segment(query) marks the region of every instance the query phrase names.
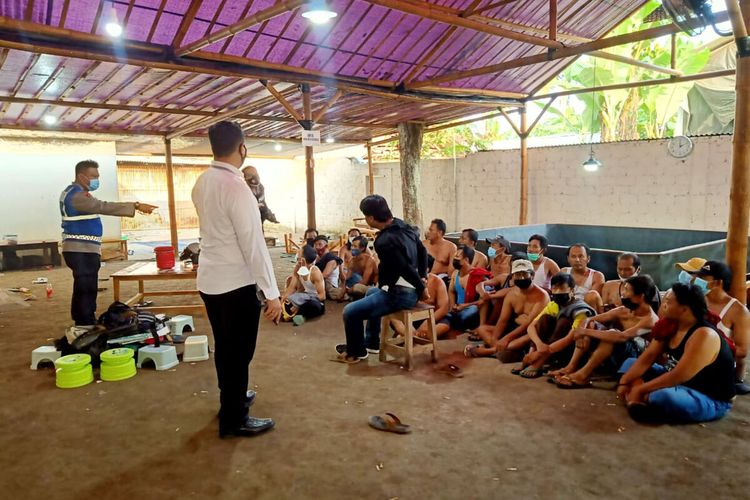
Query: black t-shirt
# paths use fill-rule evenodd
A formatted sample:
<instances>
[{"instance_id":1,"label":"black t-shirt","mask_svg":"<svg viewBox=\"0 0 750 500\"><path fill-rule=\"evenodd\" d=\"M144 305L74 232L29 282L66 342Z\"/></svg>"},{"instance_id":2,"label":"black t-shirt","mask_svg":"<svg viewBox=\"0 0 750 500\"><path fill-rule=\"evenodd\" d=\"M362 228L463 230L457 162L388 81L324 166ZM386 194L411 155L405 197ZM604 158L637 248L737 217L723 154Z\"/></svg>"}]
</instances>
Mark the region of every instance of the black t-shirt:
<instances>
[{"instance_id":1,"label":"black t-shirt","mask_svg":"<svg viewBox=\"0 0 750 500\"><path fill-rule=\"evenodd\" d=\"M331 260L336 261L338 265L342 264L342 260L331 253L327 251L327 253L320 257L318 259L314 264L322 271L324 271L327 265Z\"/></svg>"}]
</instances>

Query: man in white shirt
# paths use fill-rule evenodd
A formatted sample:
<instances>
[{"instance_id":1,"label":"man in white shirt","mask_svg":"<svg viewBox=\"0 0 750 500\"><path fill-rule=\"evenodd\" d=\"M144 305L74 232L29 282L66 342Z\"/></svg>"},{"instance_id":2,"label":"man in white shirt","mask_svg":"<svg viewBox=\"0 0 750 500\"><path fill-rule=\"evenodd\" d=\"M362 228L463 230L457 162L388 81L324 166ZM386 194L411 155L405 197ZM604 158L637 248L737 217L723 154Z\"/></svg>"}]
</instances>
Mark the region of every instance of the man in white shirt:
<instances>
[{"instance_id":1,"label":"man in white shirt","mask_svg":"<svg viewBox=\"0 0 750 500\"><path fill-rule=\"evenodd\" d=\"M255 350L262 297L265 301L264 317L278 324L281 314L280 295L263 234L257 201L239 170L247 155L242 129L236 123L223 121L209 127L209 138L214 158L210 168L198 178L192 192L192 199L199 217L201 244L200 265L197 278L198 289L205 304L215 341L215 361L220 391L219 436L252 436L274 427L274 420L249 417L248 410L256 394L247 390L249 365Z\"/></svg>"}]
</instances>

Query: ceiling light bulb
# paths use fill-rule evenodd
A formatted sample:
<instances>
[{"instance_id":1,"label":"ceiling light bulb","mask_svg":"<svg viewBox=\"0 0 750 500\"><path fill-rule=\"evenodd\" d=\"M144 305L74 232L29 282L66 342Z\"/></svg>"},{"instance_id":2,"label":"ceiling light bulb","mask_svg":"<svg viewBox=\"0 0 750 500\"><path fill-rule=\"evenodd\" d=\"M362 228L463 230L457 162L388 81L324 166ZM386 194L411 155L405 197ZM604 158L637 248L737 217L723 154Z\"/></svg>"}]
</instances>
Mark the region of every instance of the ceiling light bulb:
<instances>
[{"instance_id":1,"label":"ceiling light bulb","mask_svg":"<svg viewBox=\"0 0 750 500\"><path fill-rule=\"evenodd\" d=\"M326 139L326 143L328 143L330 144L335 142L334 138L332 136L328 136Z\"/></svg>"},{"instance_id":2,"label":"ceiling light bulb","mask_svg":"<svg viewBox=\"0 0 750 500\"><path fill-rule=\"evenodd\" d=\"M282 147L280 143L276 143L274 146L274 150L278 152L282 151Z\"/></svg>"},{"instance_id":3,"label":"ceiling light bulb","mask_svg":"<svg viewBox=\"0 0 750 500\"><path fill-rule=\"evenodd\" d=\"M589 159L585 160L582 165L585 171L590 172L596 172L603 164L595 158L593 152L590 155Z\"/></svg>"},{"instance_id":4,"label":"ceiling light bulb","mask_svg":"<svg viewBox=\"0 0 750 500\"><path fill-rule=\"evenodd\" d=\"M308 10L301 15L310 21L315 24L325 24L331 19L337 17L337 13L330 10L325 9L321 8L321 9Z\"/></svg>"},{"instance_id":5,"label":"ceiling light bulb","mask_svg":"<svg viewBox=\"0 0 750 500\"><path fill-rule=\"evenodd\" d=\"M110 21L105 26L105 30L108 35L112 37L119 37L122 35L123 29L121 25L114 21Z\"/></svg>"},{"instance_id":6,"label":"ceiling light bulb","mask_svg":"<svg viewBox=\"0 0 750 500\"><path fill-rule=\"evenodd\" d=\"M43 118L44 123L48 125L54 125L56 122L57 124L57 119L55 116L51 115L45 115Z\"/></svg>"}]
</instances>

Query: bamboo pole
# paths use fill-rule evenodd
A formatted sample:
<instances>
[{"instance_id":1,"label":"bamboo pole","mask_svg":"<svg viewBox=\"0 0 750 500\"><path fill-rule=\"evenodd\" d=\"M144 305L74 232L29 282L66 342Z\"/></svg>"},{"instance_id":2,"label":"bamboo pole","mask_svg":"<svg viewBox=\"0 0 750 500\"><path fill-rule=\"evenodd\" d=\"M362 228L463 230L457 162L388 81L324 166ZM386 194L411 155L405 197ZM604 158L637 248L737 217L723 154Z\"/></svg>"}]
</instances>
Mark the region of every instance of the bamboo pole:
<instances>
[{"instance_id":1,"label":"bamboo pole","mask_svg":"<svg viewBox=\"0 0 750 500\"><path fill-rule=\"evenodd\" d=\"M682 30L674 24L670 24L600 39L574 46L559 48L552 52L523 57L488 66L461 71L452 72L436 78L414 82L406 86L407 89L415 89L492 73L499 73L507 70L566 58L621 45L666 36ZM718 22L724 21L727 16L723 13L718 13L716 17Z\"/></svg>"},{"instance_id":2,"label":"bamboo pole","mask_svg":"<svg viewBox=\"0 0 750 500\"><path fill-rule=\"evenodd\" d=\"M368 162L368 174L369 178L368 187L368 195L374 194L374 182L373 169L372 150L372 146L369 141L366 146L367 150Z\"/></svg>"},{"instance_id":3,"label":"bamboo pole","mask_svg":"<svg viewBox=\"0 0 750 500\"><path fill-rule=\"evenodd\" d=\"M526 105L519 109L520 115L520 147L521 161L520 184L520 198L519 221L519 225L525 225L528 221L528 162L527 139L528 135Z\"/></svg>"},{"instance_id":4,"label":"bamboo pole","mask_svg":"<svg viewBox=\"0 0 750 500\"><path fill-rule=\"evenodd\" d=\"M552 97L544 106L536 118L524 133L528 137L536 126L542 117L549 108L552 105L556 98Z\"/></svg>"},{"instance_id":5,"label":"bamboo pole","mask_svg":"<svg viewBox=\"0 0 750 500\"><path fill-rule=\"evenodd\" d=\"M261 11L238 22L201 38L183 48L176 51L176 56L181 57L190 54L202 48L219 41L223 40L262 22L270 20L278 16L286 13L308 2L310 0L278 0L273 6Z\"/></svg>"},{"instance_id":6,"label":"bamboo pole","mask_svg":"<svg viewBox=\"0 0 750 500\"><path fill-rule=\"evenodd\" d=\"M726 260L733 273L733 278L730 290L730 294L742 303L746 304L746 283L748 240L748 226L750 222L750 39L748 39L747 25L736 1L728 0L727 5L738 48L736 70L736 97L733 144L729 214L726 249Z\"/></svg>"},{"instance_id":7,"label":"bamboo pole","mask_svg":"<svg viewBox=\"0 0 750 500\"><path fill-rule=\"evenodd\" d=\"M342 90L337 90L335 94L316 112L312 119L312 122L319 123L322 118L325 114L344 94Z\"/></svg>"},{"instance_id":8,"label":"bamboo pole","mask_svg":"<svg viewBox=\"0 0 750 500\"><path fill-rule=\"evenodd\" d=\"M310 146L305 146L306 179L307 197L307 228L317 229L316 220L315 197L315 185L313 148ZM303 95L303 99L304 119L307 125L312 125L312 110L309 86L303 84L301 88Z\"/></svg>"},{"instance_id":9,"label":"bamboo pole","mask_svg":"<svg viewBox=\"0 0 750 500\"><path fill-rule=\"evenodd\" d=\"M174 178L172 156L171 139L164 137L165 151L165 156L167 183L168 206L170 229L170 236L171 244L174 250L176 259L179 257L176 208L174 186Z\"/></svg>"},{"instance_id":10,"label":"bamboo pole","mask_svg":"<svg viewBox=\"0 0 750 500\"><path fill-rule=\"evenodd\" d=\"M535 95L526 99L527 101L531 101L555 97L559 97L584 93L623 89L670 84L708 79L729 76L734 74L736 70L730 69L716 71L663 79L656 79L594 87L568 90L546 94Z\"/></svg>"},{"instance_id":11,"label":"bamboo pole","mask_svg":"<svg viewBox=\"0 0 750 500\"><path fill-rule=\"evenodd\" d=\"M646 69L655 72L677 76L683 76L682 72L677 70L673 67L667 68L637 60L630 57L614 54L602 50L598 51L595 51L588 54L590 56L614 61Z\"/></svg>"},{"instance_id":12,"label":"bamboo pole","mask_svg":"<svg viewBox=\"0 0 750 500\"><path fill-rule=\"evenodd\" d=\"M401 0L364 0L370 3L417 16L427 19L477 31L507 38L539 46L558 48L563 46L560 42L512 31L507 29L486 24L473 19L466 18L440 11L440 10L425 2L418 2L412 3Z\"/></svg>"},{"instance_id":13,"label":"bamboo pole","mask_svg":"<svg viewBox=\"0 0 750 500\"><path fill-rule=\"evenodd\" d=\"M280 92L274 88L274 86L267 81L261 80L261 84L268 90L284 108L295 120L299 122L303 120L303 117L297 112Z\"/></svg>"}]
</instances>

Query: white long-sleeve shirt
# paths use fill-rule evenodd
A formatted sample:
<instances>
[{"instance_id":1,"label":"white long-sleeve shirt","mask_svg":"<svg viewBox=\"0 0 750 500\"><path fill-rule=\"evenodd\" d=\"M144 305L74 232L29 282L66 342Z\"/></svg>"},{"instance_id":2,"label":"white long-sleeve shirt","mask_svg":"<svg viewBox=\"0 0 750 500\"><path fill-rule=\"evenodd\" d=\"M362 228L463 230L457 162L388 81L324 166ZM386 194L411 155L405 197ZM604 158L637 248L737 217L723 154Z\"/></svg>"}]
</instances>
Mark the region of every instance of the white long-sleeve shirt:
<instances>
[{"instance_id":1,"label":"white long-sleeve shirt","mask_svg":"<svg viewBox=\"0 0 750 500\"><path fill-rule=\"evenodd\" d=\"M205 294L214 295L223 294L242 287L255 284L267 299L279 298L280 294L275 278L270 256L264 238L257 202L239 170L230 164L213 161L211 167L198 178L192 192L192 197L199 219L201 243L200 262L197 277L198 289Z\"/></svg>"}]
</instances>

